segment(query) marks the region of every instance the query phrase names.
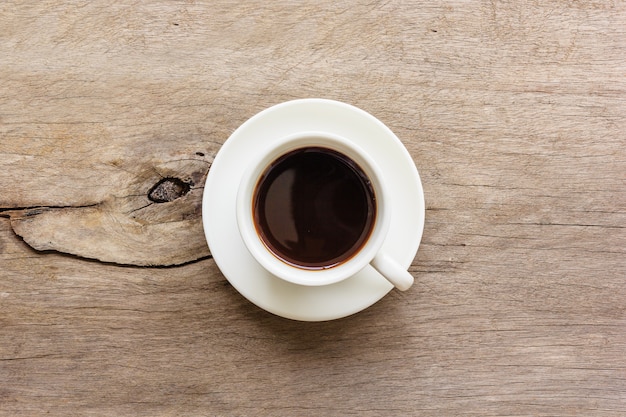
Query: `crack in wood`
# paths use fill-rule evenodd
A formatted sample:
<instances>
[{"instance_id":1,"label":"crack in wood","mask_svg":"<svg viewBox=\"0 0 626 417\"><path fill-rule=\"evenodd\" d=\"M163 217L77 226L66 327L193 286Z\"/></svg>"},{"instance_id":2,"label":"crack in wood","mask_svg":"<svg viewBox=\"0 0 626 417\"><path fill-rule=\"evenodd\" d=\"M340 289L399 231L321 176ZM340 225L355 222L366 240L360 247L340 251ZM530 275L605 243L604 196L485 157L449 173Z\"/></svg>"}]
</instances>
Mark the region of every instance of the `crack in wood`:
<instances>
[{"instance_id":1,"label":"crack in wood","mask_svg":"<svg viewBox=\"0 0 626 417\"><path fill-rule=\"evenodd\" d=\"M14 207L0 207L0 216L9 218L11 212L23 211L30 212L30 215L39 214L40 211L51 209L81 208L93 207L102 203L100 202L98 203L89 204L81 205L39 205L32 206Z\"/></svg>"},{"instance_id":2,"label":"crack in wood","mask_svg":"<svg viewBox=\"0 0 626 417\"><path fill-rule=\"evenodd\" d=\"M114 197L98 203L75 205L43 205L0 208L0 217L9 218L13 232L32 248L40 252L55 252L82 259L123 266L162 268L182 266L212 258L202 231L200 211L202 191L190 201L183 201L180 197L170 202L165 209L153 210L147 206L165 206L150 201L145 193L123 198ZM141 200L146 201L137 209L126 209ZM189 195L194 190L190 188Z\"/></svg>"}]
</instances>

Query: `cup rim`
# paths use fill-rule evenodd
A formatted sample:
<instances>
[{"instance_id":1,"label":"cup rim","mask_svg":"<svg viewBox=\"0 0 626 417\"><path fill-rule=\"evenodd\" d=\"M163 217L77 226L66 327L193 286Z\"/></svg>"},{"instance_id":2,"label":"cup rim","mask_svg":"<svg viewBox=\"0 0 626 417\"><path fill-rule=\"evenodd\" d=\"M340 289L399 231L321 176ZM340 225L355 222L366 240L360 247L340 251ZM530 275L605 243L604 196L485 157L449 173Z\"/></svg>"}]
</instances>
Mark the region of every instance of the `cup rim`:
<instances>
[{"instance_id":1,"label":"cup rim","mask_svg":"<svg viewBox=\"0 0 626 417\"><path fill-rule=\"evenodd\" d=\"M236 214L238 229L245 246L258 263L271 274L291 283L310 286L328 285L339 282L356 274L370 263L381 247L386 236L390 221L390 213L383 175L374 160L359 146L345 137L333 133L321 131L302 131L279 138L273 142L263 154L245 170L237 191ZM252 201L255 189L261 176L269 164L281 156L296 149L316 146L325 147L342 153L354 160L370 179L374 190L377 209L373 228L368 238L359 250L347 260L337 265L323 269L308 269L289 264L275 256L266 246L256 232L252 212Z\"/></svg>"}]
</instances>

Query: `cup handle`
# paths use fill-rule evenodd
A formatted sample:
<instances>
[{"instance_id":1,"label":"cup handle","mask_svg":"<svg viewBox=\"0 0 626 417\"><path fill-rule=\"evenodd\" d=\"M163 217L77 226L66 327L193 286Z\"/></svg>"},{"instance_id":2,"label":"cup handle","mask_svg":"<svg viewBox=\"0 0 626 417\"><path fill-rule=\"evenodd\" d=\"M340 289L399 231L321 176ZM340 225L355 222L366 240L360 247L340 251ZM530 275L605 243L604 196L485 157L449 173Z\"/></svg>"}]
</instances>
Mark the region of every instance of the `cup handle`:
<instances>
[{"instance_id":1,"label":"cup handle","mask_svg":"<svg viewBox=\"0 0 626 417\"><path fill-rule=\"evenodd\" d=\"M378 272L398 289L404 291L410 288L414 282L414 278L406 269L402 267L392 258L384 253L378 253L371 262L371 264Z\"/></svg>"}]
</instances>

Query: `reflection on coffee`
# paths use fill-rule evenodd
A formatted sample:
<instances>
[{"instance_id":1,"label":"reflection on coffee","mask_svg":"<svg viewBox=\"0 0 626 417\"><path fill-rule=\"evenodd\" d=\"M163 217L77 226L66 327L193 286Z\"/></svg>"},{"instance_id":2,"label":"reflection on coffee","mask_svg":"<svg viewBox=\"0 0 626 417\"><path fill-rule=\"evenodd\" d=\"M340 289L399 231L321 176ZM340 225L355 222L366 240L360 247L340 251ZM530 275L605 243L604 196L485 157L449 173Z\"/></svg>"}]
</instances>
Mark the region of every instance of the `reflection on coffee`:
<instances>
[{"instance_id":1,"label":"reflection on coffee","mask_svg":"<svg viewBox=\"0 0 626 417\"><path fill-rule=\"evenodd\" d=\"M376 217L376 197L370 181L360 167L350 158L336 151L320 147L305 147L290 152L280 157L271 164L261 176L257 184L253 199L253 215L257 232L266 246L276 257L293 266L309 269L322 269L336 266L349 259L360 250L370 236Z\"/></svg>"}]
</instances>

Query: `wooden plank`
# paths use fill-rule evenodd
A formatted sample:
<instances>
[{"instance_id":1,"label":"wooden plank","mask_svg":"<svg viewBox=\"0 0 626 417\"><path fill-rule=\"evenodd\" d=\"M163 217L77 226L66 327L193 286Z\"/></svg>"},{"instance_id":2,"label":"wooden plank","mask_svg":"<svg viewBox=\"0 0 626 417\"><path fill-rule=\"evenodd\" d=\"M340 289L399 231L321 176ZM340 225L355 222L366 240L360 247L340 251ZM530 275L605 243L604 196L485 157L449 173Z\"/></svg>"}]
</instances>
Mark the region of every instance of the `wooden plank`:
<instances>
[{"instance_id":1,"label":"wooden plank","mask_svg":"<svg viewBox=\"0 0 626 417\"><path fill-rule=\"evenodd\" d=\"M395 292L371 308L347 319L320 323L300 323L278 318L251 305L227 284L210 259L176 268L119 267L52 254L38 254L11 235L7 219L1 219L3 278L0 282L1 323L0 368L2 415L68 415L101 414L168 415L191 414L240 415L302 414L419 415L463 414L480 415L619 415L624 405L624 347L623 284L616 278L591 283L585 276L540 271L551 254L545 254L527 276L516 274L496 276L483 259L470 260L440 273L414 270L421 280L416 289L405 293ZM425 254L441 251L428 244Z\"/></svg>"},{"instance_id":2,"label":"wooden plank","mask_svg":"<svg viewBox=\"0 0 626 417\"><path fill-rule=\"evenodd\" d=\"M622 416L626 414L626 136L626 4L619 2L397 2L120 2L104 0L82 4L50 0L29 4L7 0L0 10L0 415L339 415ZM350 318L324 323L300 323L278 318L251 305L230 286L214 264L204 240L200 212L204 180L214 156L231 132L256 112L281 101L305 97L325 97L349 102L377 116L402 139L419 169L425 189L427 216L422 245L410 269L417 285L407 293L392 292L376 305Z\"/></svg>"}]
</instances>

